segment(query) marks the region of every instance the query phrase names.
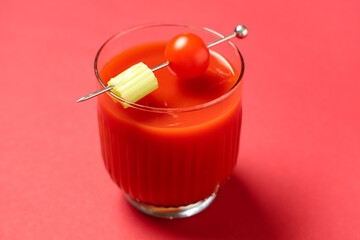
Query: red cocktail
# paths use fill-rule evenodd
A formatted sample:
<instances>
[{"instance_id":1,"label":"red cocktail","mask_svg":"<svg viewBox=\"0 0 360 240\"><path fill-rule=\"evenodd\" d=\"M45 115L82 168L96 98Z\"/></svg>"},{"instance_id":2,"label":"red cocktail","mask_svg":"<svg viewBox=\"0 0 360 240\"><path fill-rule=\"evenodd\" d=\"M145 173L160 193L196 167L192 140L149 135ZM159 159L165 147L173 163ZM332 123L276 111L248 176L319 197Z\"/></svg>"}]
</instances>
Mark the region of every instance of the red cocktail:
<instances>
[{"instance_id":1,"label":"red cocktail","mask_svg":"<svg viewBox=\"0 0 360 240\"><path fill-rule=\"evenodd\" d=\"M194 79L180 79L164 68L155 72L160 87L137 103L130 103L111 93L111 97L107 93L98 97L98 114L102 154L106 168L114 182L124 191L129 201L140 210L151 215L170 218L191 216L208 206L214 198L218 189L230 176L236 163L238 152L242 112L241 101L242 76L244 70L242 57L236 47L230 43L224 43L211 49L210 65L203 75ZM98 89L103 88L110 79L136 63L143 62L151 68L165 61L164 52L167 41L177 34L185 32L195 33L206 42L212 42L221 36L209 30L179 25L150 25L129 30L119 34L107 41L100 50L95 60L95 69L98 80ZM110 97L129 103L130 107L125 108Z\"/></svg>"}]
</instances>

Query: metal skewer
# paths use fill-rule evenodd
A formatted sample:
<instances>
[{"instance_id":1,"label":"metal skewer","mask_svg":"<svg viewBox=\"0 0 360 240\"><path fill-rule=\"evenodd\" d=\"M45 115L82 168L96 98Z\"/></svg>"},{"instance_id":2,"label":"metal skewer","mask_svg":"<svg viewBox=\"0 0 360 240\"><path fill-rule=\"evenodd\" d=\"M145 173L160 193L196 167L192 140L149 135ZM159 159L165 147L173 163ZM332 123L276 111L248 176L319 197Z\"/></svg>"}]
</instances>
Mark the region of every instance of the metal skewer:
<instances>
[{"instance_id":1,"label":"metal skewer","mask_svg":"<svg viewBox=\"0 0 360 240\"><path fill-rule=\"evenodd\" d=\"M238 25L232 34L222 38L207 45L208 48L228 40L236 36L241 39L242 38L246 37L248 33L248 31L246 27L242 25ZM89 99L108 91L115 87L115 85L111 85L92 93L77 100L77 102L81 102ZM169 62L165 62L161 64L150 69L153 71L153 72L169 65Z\"/></svg>"}]
</instances>

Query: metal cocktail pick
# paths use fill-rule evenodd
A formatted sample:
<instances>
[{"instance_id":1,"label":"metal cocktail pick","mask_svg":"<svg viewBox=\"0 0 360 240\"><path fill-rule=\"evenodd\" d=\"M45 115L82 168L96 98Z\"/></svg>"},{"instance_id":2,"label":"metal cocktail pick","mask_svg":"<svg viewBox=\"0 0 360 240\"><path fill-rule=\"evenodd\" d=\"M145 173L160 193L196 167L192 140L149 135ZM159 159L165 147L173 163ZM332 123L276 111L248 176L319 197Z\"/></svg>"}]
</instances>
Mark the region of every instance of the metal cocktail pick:
<instances>
[{"instance_id":1,"label":"metal cocktail pick","mask_svg":"<svg viewBox=\"0 0 360 240\"><path fill-rule=\"evenodd\" d=\"M207 45L208 48L228 40L236 36L239 38L243 38L247 36L248 32L248 31L246 27L242 25L238 25L232 34L222 38ZM96 96L112 89L116 85L111 85L104 88L90 94L79 99L77 102L81 102L87 100ZM151 71L155 71L169 65L169 62L165 62L155 67L151 68Z\"/></svg>"}]
</instances>

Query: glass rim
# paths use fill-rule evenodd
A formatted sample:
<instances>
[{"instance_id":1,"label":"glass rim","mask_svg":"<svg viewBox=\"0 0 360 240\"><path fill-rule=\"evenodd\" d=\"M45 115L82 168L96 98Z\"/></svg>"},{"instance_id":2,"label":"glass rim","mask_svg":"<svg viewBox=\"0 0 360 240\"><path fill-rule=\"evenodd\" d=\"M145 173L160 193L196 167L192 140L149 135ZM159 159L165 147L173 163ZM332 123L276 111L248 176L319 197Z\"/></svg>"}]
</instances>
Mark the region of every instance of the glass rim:
<instances>
[{"instance_id":1,"label":"glass rim","mask_svg":"<svg viewBox=\"0 0 360 240\"><path fill-rule=\"evenodd\" d=\"M153 112L186 112L200 110L214 105L228 98L240 83L243 77L244 73L244 68L245 66L243 57L240 51L230 40L226 42L236 51L239 56L240 60L241 70L238 78L234 85L226 92L220 96L210 101L200 104L192 106L186 107L169 108L163 107L153 107L131 102L124 99L109 91L107 93L113 97L135 109ZM101 53L104 48L113 40L118 37L134 31L146 28L155 27L167 26L168 27L182 27L189 28L205 32L212 35L222 38L225 36L209 28L205 27L197 27L190 25L185 24L165 23L151 23L149 24L145 24L134 27L129 28L122 31L114 35L104 42L98 51L95 57L94 66L95 73L96 77L99 82L104 88L107 87L102 80L99 73L98 68L98 60Z\"/></svg>"}]
</instances>

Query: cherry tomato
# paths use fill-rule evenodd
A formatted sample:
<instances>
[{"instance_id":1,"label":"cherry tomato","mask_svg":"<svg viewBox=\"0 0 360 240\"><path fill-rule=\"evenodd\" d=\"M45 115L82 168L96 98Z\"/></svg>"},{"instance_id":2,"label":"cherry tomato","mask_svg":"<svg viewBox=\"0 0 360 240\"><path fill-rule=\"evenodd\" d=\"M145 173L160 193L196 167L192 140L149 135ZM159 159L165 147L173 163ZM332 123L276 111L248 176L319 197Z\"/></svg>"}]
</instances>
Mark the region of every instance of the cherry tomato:
<instances>
[{"instance_id":1,"label":"cherry tomato","mask_svg":"<svg viewBox=\"0 0 360 240\"><path fill-rule=\"evenodd\" d=\"M185 79L198 77L203 74L206 70L209 64L210 58L209 50L201 38L194 34L190 33L185 33L178 35L171 40L167 45L165 51L165 57L169 63L168 67L170 71L179 77Z\"/></svg>"}]
</instances>

